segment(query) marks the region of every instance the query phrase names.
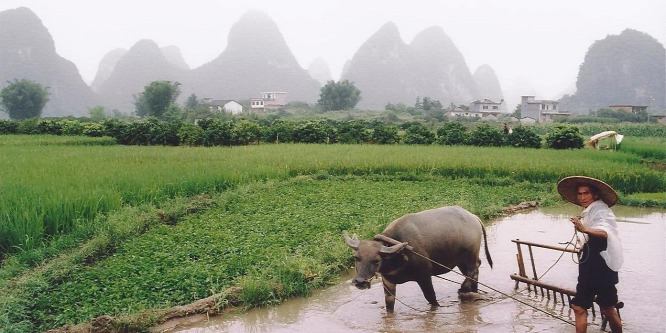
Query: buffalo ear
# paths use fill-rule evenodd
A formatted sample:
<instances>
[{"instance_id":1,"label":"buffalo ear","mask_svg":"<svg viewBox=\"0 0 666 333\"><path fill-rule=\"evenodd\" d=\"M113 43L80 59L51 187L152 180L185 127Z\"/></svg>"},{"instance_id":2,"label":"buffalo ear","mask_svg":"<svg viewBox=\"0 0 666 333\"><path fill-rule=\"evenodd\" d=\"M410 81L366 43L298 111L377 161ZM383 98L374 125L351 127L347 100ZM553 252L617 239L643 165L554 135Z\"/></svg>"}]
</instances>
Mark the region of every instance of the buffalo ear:
<instances>
[{"instance_id":1,"label":"buffalo ear","mask_svg":"<svg viewBox=\"0 0 666 333\"><path fill-rule=\"evenodd\" d=\"M350 237L348 232L345 230L343 233L345 240L346 244L350 247L355 250L357 250L359 245L360 241L355 234L354 234L353 238Z\"/></svg>"},{"instance_id":2,"label":"buffalo ear","mask_svg":"<svg viewBox=\"0 0 666 333\"><path fill-rule=\"evenodd\" d=\"M382 245L380 249L380 253L387 254L394 254L398 253L404 249L407 245L407 244L408 243L404 242L389 247Z\"/></svg>"}]
</instances>

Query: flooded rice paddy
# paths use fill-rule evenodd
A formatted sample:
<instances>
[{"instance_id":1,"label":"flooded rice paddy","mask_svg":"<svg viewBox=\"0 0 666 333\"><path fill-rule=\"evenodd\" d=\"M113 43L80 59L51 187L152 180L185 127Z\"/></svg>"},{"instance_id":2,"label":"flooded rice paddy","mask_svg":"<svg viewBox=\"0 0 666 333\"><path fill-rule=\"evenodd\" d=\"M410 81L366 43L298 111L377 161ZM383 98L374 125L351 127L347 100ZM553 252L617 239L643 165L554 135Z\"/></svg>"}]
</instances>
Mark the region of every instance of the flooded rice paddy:
<instances>
[{"instance_id":1,"label":"flooded rice paddy","mask_svg":"<svg viewBox=\"0 0 666 333\"><path fill-rule=\"evenodd\" d=\"M349 283L350 275L341 280L339 284L315 293L309 297L290 300L276 307L257 309L244 313L231 313L212 318L195 317L180 321L172 332L193 333L226 332L476 332L573 332L573 312L558 297L557 302L525 290L524 283L514 290L515 282L508 276L518 272L516 257L517 247L511 240L518 239L552 245L569 242L575 233L568 217L580 213L574 206L557 210L541 209L500 219L487 226L489 248L495 265L491 270L483 255L479 281L500 293L481 285L480 290L485 299L474 301L460 301L456 292L463 277L451 272L442 276L459 284L433 277L433 282L441 308L431 309L415 282L398 285L394 316L386 316L381 283L377 279L370 290L358 290ZM620 311L626 332L666 332L666 228L666 211L622 207L615 207L625 254L625 262L619 274L618 294L625 307ZM557 251L533 248L536 270L542 281L569 289L575 289L577 270L572 254ZM597 317L593 319L588 331L599 331L601 321L597 310ZM548 313L543 313L503 295L509 294ZM527 255L524 251L528 275L532 275Z\"/></svg>"}]
</instances>

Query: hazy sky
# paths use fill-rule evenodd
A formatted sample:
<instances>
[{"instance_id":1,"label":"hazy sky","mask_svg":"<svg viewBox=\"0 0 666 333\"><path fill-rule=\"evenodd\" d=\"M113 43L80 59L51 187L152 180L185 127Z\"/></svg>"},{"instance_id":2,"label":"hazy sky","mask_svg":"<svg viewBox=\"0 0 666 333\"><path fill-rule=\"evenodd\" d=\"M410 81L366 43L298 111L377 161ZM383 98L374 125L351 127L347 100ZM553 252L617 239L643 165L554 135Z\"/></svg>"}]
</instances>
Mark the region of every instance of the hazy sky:
<instances>
[{"instance_id":1,"label":"hazy sky","mask_svg":"<svg viewBox=\"0 0 666 333\"><path fill-rule=\"evenodd\" d=\"M360 46L383 25L390 21L396 24L405 43L410 43L417 33L431 26L441 26L464 56L472 74L481 64L489 64L495 71L506 94L535 94L542 99L559 98L562 92L569 91L574 87L578 69L590 44L609 35L616 35L629 28L648 33L664 45L666 40L666 0L554 0L550 1L520 0L382 0L333 0L323 1L301 0L244 0L228 1L200 0L178 1L156 0L121 0L105 1L83 0L1 0L0 11L26 6L38 15L54 39L57 53L76 64L84 80L90 84L93 79L100 61L105 54L116 48L128 49L141 39L152 39L161 47L172 45L179 47L189 67L195 68L214 59L225 49L230 28L247 10L258 9L269 15L277 24L288 45L302 67L306 69L315 58L321 57L328 63L334 78L338 79L345 61L351 59ZM511 101L520 96L504 96Z\"/></svg>"}]
</instances>

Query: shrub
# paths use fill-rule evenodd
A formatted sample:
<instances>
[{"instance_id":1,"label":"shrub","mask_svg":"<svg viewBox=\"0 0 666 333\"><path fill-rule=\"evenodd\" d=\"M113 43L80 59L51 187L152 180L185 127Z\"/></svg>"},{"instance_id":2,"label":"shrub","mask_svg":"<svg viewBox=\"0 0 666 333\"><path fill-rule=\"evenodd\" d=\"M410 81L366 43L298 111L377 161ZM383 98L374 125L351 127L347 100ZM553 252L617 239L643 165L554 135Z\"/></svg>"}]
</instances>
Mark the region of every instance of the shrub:
<instances>
[{"instance_id":1,"label":"shrub","mask_svg":"<svg viewBox=\"0 0 666 333\"><path fill-rule=\"evenodd\" d=\"M231 122L227 121L223 121L219 119L215 118L211 119L200 120L198 124L203 131L203 139L202 144L206 146L214 146L225 145L229 146L232 144L233 134L233 126Z\"/></svg>"},{"instance_id":2,"label":"shrub","mask_svg":"<svg viewBox=\"0 0 666 333\"><path fill-rule=\"evenodd\" d=\"M398 128L395 126L381 123L381 124L374 126L374 129L371 135L371 139L374 143L381 144L394 144L399 142Z\"/></svg>"},{"instance_id":3,"label":"shrub","mask_svg":"<svg viewBox=\"0 0 666 333\"><path fill-rule=\"evenodd\" d=\"M48 119L40 119L36 125L36 133L32 134L42 134L63 135L63 127L64 123L63 121L59 121Z\"/></svg>"},{"instance_id":4,"label":"shrub","mask_svg":"<svg viewBox=\"0 0 666 333\"><path fill-rule=\"evenodd\" d=\"M361 120L350 121L341 123L338 127L338 142L343 143L362 143L367 141L370 139L370 135L367 129L365 122Z\"/></svg>"},{"instance_id":5,"label":"shrub","mask_svg":"<svg viewBox=\"0 0 666 333\"><path fill-rule=\"evenodd\" d=\"M293 136L295 125L293 122L288 122L281 119L274 119L270 124L264 131L263 140L267 142L280 143L284 143L293 142Z\"/></svg>"},{"instance_id":6,"label":"shrub","mask_svg":"<svg viewBox=\"0 0 666 333\"><path fill-rule=\"evenodd\" d=\"M512 130L511 134L506 137L507 144L513 147L532 148L541 148L541 138L529 128L524 126L518 126Z\"/></svg>"},{"instance_id":7,"label":"shrub","mask_svg":"<svg viewBox=\"0 0 666 333\"><path fill-rule=\"evenodd\" d=\"M40 119L38 118L29 118L31 119L26 119L19 122L18 131L19 134L40 134L39 125Z\"/></svg>"},{"instance_id":8,"label":"shrub","mask_svg":"<svg viewBox=\"0 0 666 333\"><path fill-rule=\"evenodd\" d=\"M575 149L581 149L584 145L584 141L579 130L579 128L571 125L559 124L554 126L547 134L545 140L547 147L555 149L566 149L570 148Z\"/></svg>"},{"instance_id":9,"label":"shrub","mask_svg":"<svg viewBox=\"0 0 666 333\"><path fill-rule=\"evenodd\" d=\"M86 136L93 137L99 137L104 136L104 131L105 129L103 125L98 123L83 123L82 126L82 134Z\"/></svg>"},{"instance_id":10,"label":"shrub","mask_svg":"<svg viewBox=\"0 0 666 333\"><path fill-rule=\"evenodd\" d=\"M14 134L18 133L19 124L20 123L14 120L0 120L0 135L5 134Z\"/></svg>"},{"instance_id":11,"label":"shrub","mask_svg":"<svg viewBox=\"0 0 666 333\"><path fill-rule=\"evenodd\" d=\"M72 120L63 120L61 121L62 133L64 135L76 136L84 134L83 133L83 126L78 121Z\"/></svg>"},{"instance_id":12,"label":"shrub","mask_svg":"<svg viewBox=\"0 0 666 333\"><path fill-rule=\"evenodd\" d=\"M477 126L469 135L467 143L471 145L480 146L500 146L504 145L505 141L505 136L501 130L484 123Z\"/></svg>"},{"instance_id":13,"label":"shrub","mask_svg":"<svg viewBox=\"0 0 666 333\"><path fill-rule=\"evenodd\" d=\"M196 125L187 123L181 126L178 132L179 139L182 144L192 146L196 146L201 145L204 141L204 130L200 127Z\"/></svg>"},{"instance_id":14,"label":"shrub","mask_svg":"<svg viewBox=\"0 0 666 333\"><path fill-rule=\"evenodd\" d=\"M242 120L233 126L232 135L234 143L242 145L247 145L248 143L260 140L262 132L262 126L254 122L246 120Z\"/></svg>"},{"instance_id":15,"label":"shrub","mask_svg":"<svg viewBox=\"0 0 666 333\"><path fill-rule=\"evenodd\" d=\"M459 145L465 143L467 134L467 130L465 126L458 122L447 122L441 127L437 130L437 143L443 145Z\"/></svg>"},{"instance_id":16,"label":"shrub","mask_svg":"<svg viewBox=\"0 0 666 333\"><path fill-rule=\"evenodd\" d=\"M103 127L103 135L113 137L119 139L124 131L127 125L119 120L117 119L105 119L101 124Z\"/></svg>"},{"instance_id":17,"label":"shrub","mask_svg":"<svg viewBox=\"0 0 666 333\"><path fill-rule=\"evenodd\" d=\"M320 121L306 121L295 126L293 134L295 142L308 143L328 143L335 140L334 132L334 128L328 124L324 122Z\"/></svg>"},{"instance_id":18,"label":"shrub","mask_svg":"<svg viewBox=\"0 0 666 333\"><path fill-rule=\"evenodd\" d=\"M415 124L408 127L402 141L406 144L422 144L427 145L432 144L435 140L435 134L423 125L421 124Z\"/></svg>"}]
</instances>

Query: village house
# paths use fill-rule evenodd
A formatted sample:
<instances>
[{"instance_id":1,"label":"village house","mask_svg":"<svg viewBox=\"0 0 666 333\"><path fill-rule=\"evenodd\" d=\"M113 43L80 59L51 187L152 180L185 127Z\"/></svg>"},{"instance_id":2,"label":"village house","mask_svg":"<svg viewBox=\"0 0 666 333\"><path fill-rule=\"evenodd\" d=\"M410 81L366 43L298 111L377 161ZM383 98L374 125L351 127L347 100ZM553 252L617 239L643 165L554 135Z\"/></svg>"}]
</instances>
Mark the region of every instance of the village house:
<instances>
[{"instance_id":1,"label":"village house","mask_svg":"<svg viewBox=\"0 0 666 333\"><path fill-rule=\"evenodd\" d=\"M205 98L203 104L207 106L211 112L228 112L232 114L239 114L243 112L243 108L242 105L234 100L214 100L210 98Z\"/></svg>"},{"instance_id":2,"label":"village house","mask_svg":"<svg viewBox=\"0 0 666 333\"><path fill-rule=\"evenodd\" d=\"M521 123L549 123L554 121L558 117L565 117L571 114L568 112L559 112L558 107L559 101L547 100L536 100L534 96L522 96L521 103Z\"/></svg>"},{"instance_id":3,"label":"village house","mask_svg":"<svg viewBox=\"0 0 666 333\"><path fill-rule=\"evenodd\" d=\"M483 112L487 112L497 114L500 112L500 107L504 100L503 99L499 102L495 102L491 100L487 99L477 100L470 104L470 111Z\"/></svg>"},{"instance_id":4,"label":"village house","mask_svg":"<svg viewBox=\"0 0 666 333\"><path fill-rule=\"evenodd\" d=\"M286 104L286 92L262 92L261 97L257 98L250 98L250 105L251 111L256 112L263 112L266 110L275 110L285 106Z\"/></svg>"},{"instance_id":5,"label":"village house","mask_svg":"<svg viewBox=\"0 0 666 333\"><path fill-rule=\"evenodd\" d=\"M627 105L612 105L608 107L613 111L618 111L622 110L630 113L635 114L639 112L645 112L647 113L648 106Z\"/></svg>"},{"instance_id":6,"label":"village house","mask_svg":"<svg viewBox=\"0 0 666 333\"><path fill-rule=\"evenodd\" d=\"M481 100L476 100L470 104L469 111L463 108L457 107L455 109L447 111L446 114L449 117L454 117L458 116L463 117L471 117L496 120L498 115L501 114L500 107L503 102L502 99L499 103L488 99Z\"/></svg>"}]
</instances>

